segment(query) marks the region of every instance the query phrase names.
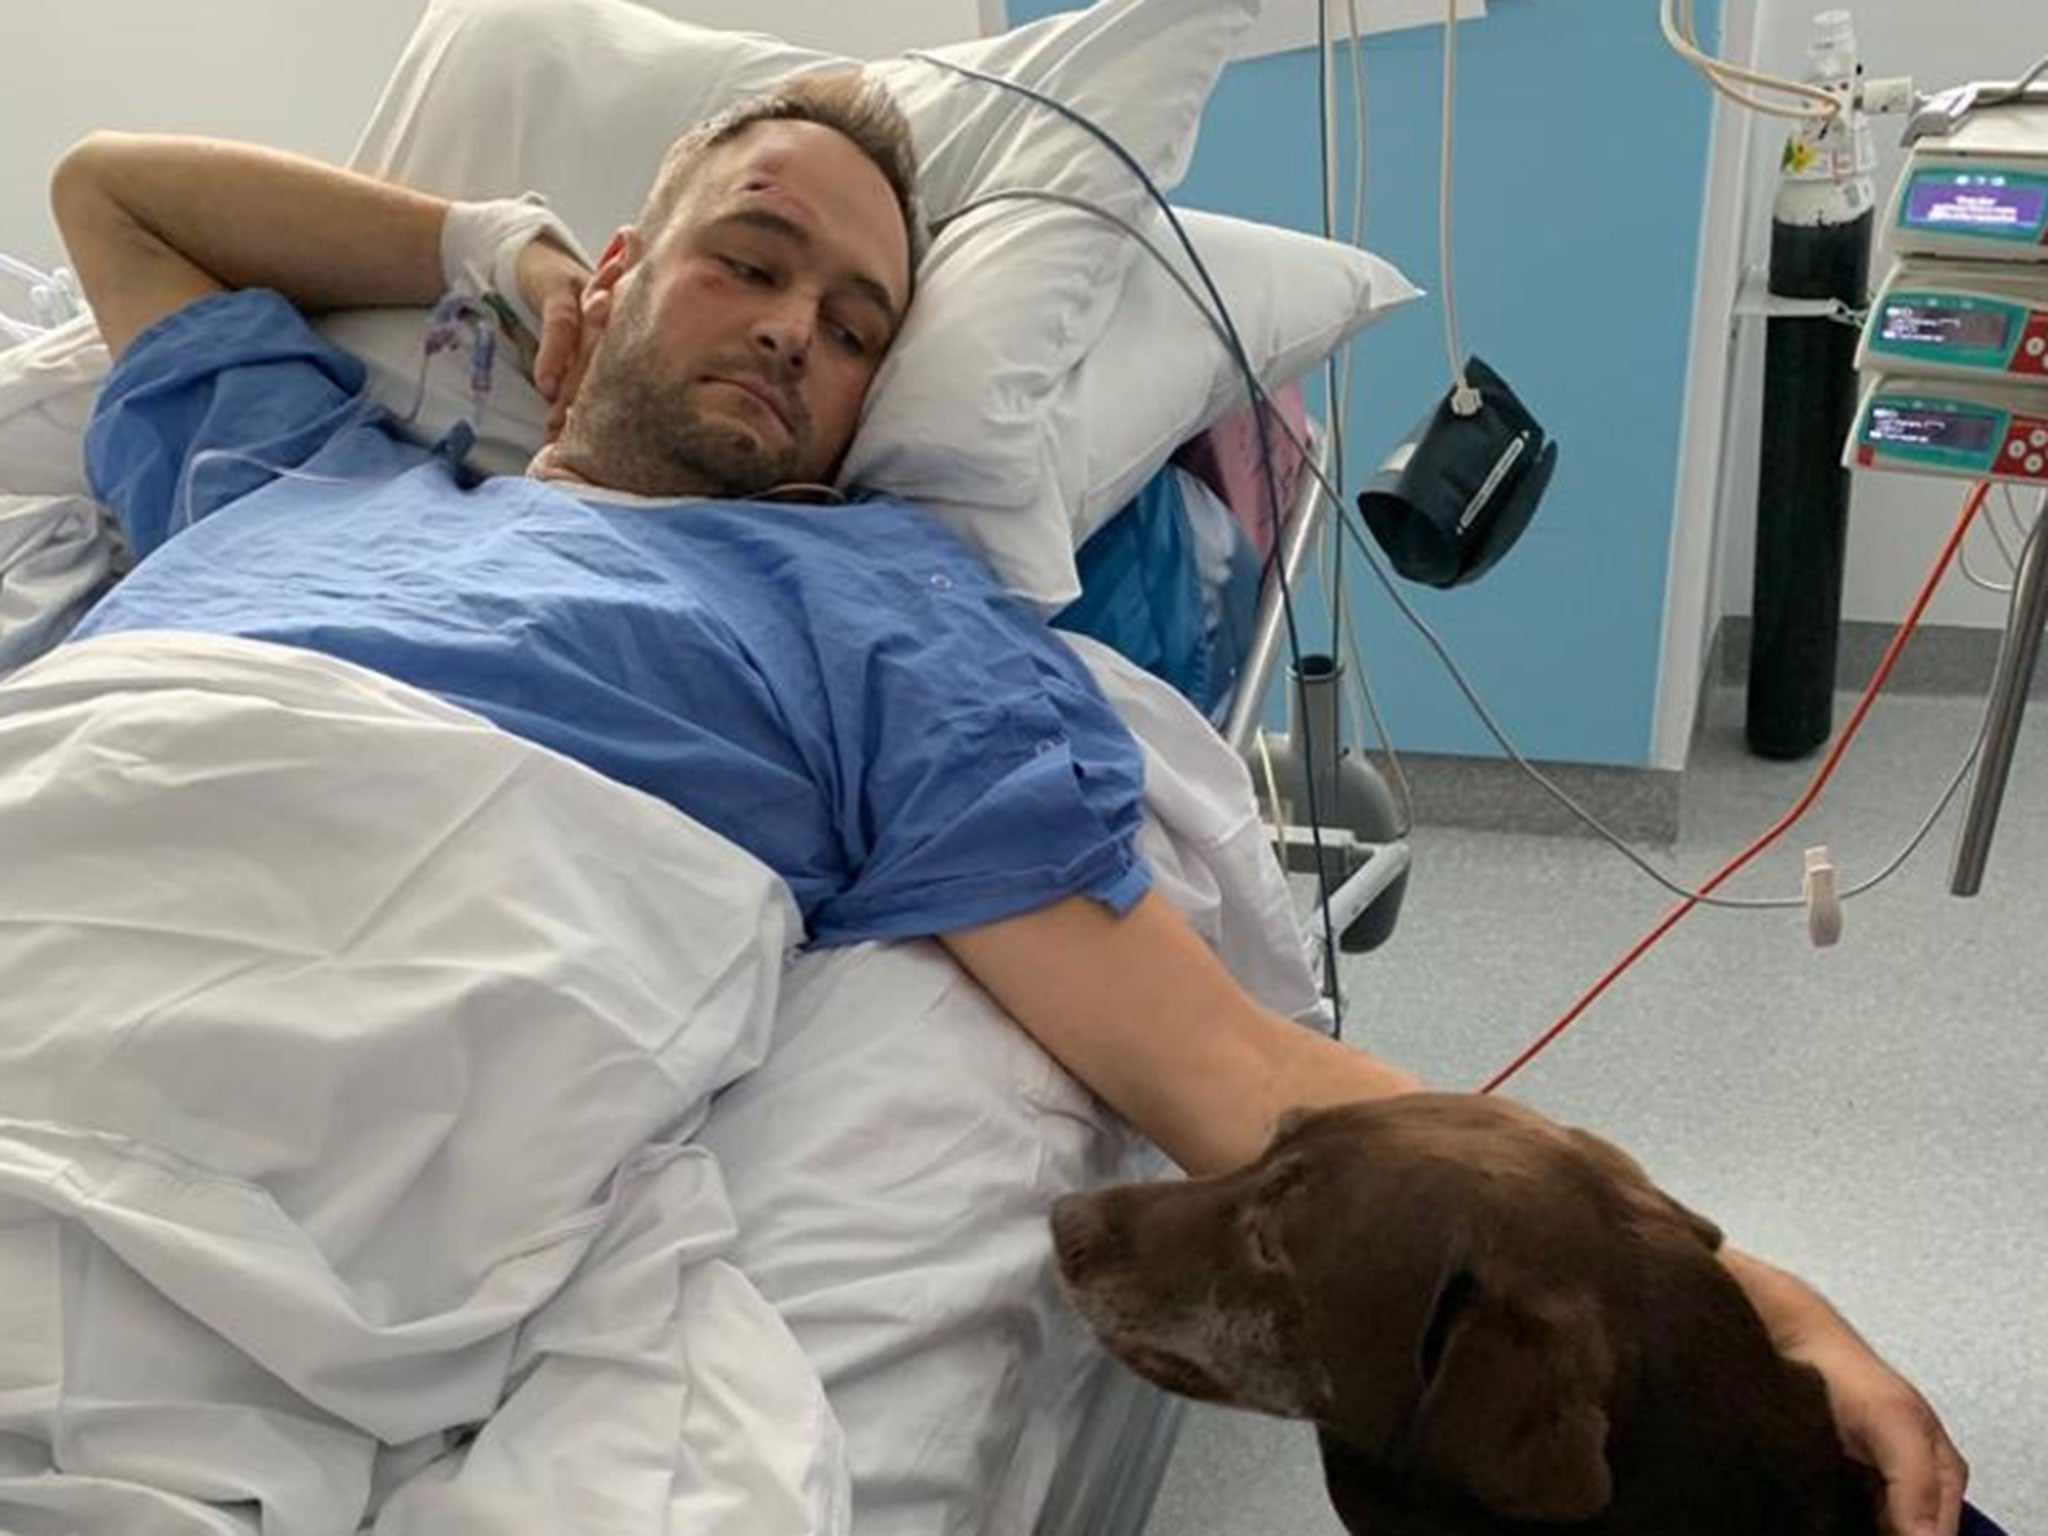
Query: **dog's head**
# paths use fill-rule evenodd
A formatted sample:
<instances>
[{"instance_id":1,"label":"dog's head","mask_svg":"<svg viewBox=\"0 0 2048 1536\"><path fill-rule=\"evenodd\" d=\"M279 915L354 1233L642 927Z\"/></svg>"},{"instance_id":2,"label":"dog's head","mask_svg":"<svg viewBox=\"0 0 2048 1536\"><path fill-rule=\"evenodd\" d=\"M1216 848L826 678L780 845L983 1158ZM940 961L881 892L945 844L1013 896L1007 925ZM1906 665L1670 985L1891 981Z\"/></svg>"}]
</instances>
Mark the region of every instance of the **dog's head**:
<instances>
[{"instance_id":1,"label":"dog's head","mask_svg":"<svg viewBox=\"0 0 2048 1536\"><path fill-rule=\"evenodd\" d=\"M1591 1519L1610 1502L1609 1416L1618 1381L1630 1368L1629 1322L1661 1307L1676 1287L1730 1283L1718 1271L1719 1231L1662 1194L1631 1159L1598 1138L1557 1126L1508 1102L1462 1095L1416 1095L1291 1116L1259 1162L1226 1177L1123 1187L1061 1201L1053 1219L1059 1262L1070 1300L1115 1356L1164 1387L1189 1396L1314 1421L1332 1438L1378 1465L1459 1490L1502 1519L1563 1522Z\"/></svg>"}]
</instances>

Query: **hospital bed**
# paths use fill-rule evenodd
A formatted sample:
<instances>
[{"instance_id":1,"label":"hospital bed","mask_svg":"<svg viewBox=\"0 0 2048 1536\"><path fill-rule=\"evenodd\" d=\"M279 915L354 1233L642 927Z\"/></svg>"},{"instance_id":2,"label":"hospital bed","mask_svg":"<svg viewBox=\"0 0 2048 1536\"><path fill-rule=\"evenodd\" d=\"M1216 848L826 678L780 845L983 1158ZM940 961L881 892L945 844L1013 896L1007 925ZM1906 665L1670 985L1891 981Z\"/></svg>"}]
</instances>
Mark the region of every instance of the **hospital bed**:
<instances>
[{"instance_id":1,"label":"hospital bed","mask_svg":"<svg viewBox=\"0 0 2048 1536\"><path fill-rule=\"evenodd\" d=\"M1170 1452L1179 1407L1105 1359L1056 1297L1043 1221L1051 1200L1067 1190L1165 1171L1162 1162L1040 1052L933 945L909 943L798 955L782 983L765 1061L715 1094L694 1139L716 1159L735 1222L728 1259L771 1306L816 1374L835 1422L806 1443L790 1486L828 1484L834 1457L850 1472L850 1513L828 1490L787 1528L849 1529L865 1536L976 1531L998 1536L1108 1536L1140 1529ZM1081 536L1077 573L1145 516L1186 544L1201 505L1229 520L1238 573L1252 550L1253 588L1228 600L1191 556L1203 618L1194 627L1204 655L1157 645L1136 664L1089 637L1141 632L1079 617L1096 585L1065 609L1075 642L1148 753L1146 848L1163 885L1256 996L1315 1027L1327 1008L1240 754L1260 716L1243 701L1263 699L1283 662L1281 573L1300 581L1326 503L1311 475L1286 473L1287 509L1273 520L1243 467L1253 423L1243 414L1213 421L1182 446L1203 472L1154 462L1136 487L1112 475L1118 501ZM77 322L0 358L0 666L10 670L49 648L120 560L75 477L75 441L105 356ZM556 25L561 5L439 4L387 92L357 162L394 172L370 150L432 138L429 107L456 92L461 34L432 22L481 12ZM1300 376L1344 334L1412 292L1387 268L1378 293L1352 290L1343 324L1308 326L1263 369L1271 379ZM1383 827L1349 828L1353 917L1398 879L1399 849L1380 857ZM338 317L330 334L357 343L376 374L392 317ZM402 400L414 381L404 348L387 357L385 385ZM1098 581L1129 580L1133 567L1105 556L1087 572ZM1277 408L1305 430L1297 394ZM1147 302L1126 283L1122 316ZM745 1519L715 1529L767 1530ZM430 75L441 97L417 95Z\"/></svg>"}]
</instances>

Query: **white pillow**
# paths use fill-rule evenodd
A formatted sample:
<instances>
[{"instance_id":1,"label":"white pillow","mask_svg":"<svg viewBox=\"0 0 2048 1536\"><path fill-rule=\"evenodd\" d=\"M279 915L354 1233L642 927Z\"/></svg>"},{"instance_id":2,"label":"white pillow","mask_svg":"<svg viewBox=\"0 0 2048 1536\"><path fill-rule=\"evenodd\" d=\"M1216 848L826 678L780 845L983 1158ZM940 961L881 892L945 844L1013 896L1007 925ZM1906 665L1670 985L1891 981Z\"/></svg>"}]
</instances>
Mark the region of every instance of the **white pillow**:
<instances>
[{"instance_id":1,"label":"white pillow","mask_svg":"<svg viewBox=\"0 0 2048 1536\"><path fill-rule=\"evenodd\" d=\"M350 162L358 168L459 198L542 190L582 240L594 248L635 214L664 149L689 124L789 76L852 62L764 37L699 29L617 0L432 0ZM1007 586L1051 605L1072 597L1074 581L1064 525L1046 514L1060 505L1049 407L1054 394L1106 325L1133 250L1116 228L1064 207L1013 205L956 224L920 269L920 296L874 390L844 471L849 481L927 503L981 548ZM1029 85L1076 106L1126 145L1163 188L1184 173L1207 92L1262 0L1101 0L1090 9L1046 18L1001 36L933 50L933 54ZM904 57L871 66L909 117L921 156L920 199L940 216L992 191L1029 186L1082 198L1134 219L1147 199L1127 170L1068 121L1016 94Z\"/></svg>"},{"instance_id":2,"label":"white pillow","mask_svg":"<svg viewBox=\"0 0 2048 1536\"><path fill-rule=\"evenodd\" d=\"M1141 250L1105 334L1061 390L1050 419L1061 448L1058 477L1067 510L1070 544L1077 547L1140 490L1184 442L1248 402L1242 373L1220 339L1160 263ZM1356 332L1421 295L1396 266L1368 251L1278 227L1190 210L1175 210L1222 296L1254 369L1269 391L1301 378ZM1211 306L1206 294L1162 214L1139 226Z\"/></svg>"},{"instance_id":3,"label":"white pillow","mask_svg":"<svg viewBox=\"0 0 2048 1536\"><path fill-rule=\"evenodd\" d=\"M1157 261L1140 251L1102 336L1063 382L1043 415L1049 456L1037 506L984 514L967 532L983 544L1007 547L1012 568L1031 560L1038 572L1032 595L1051 605L1076 586L1071 552L1131 498L1183 443L1243 403L1242 377L1213 333ZM1396 267L1371 253L1267 225L1182 208L1178 214L1224 296L1263 383L1273 389L1303 375L1354 332L1420 295ZM78 439L107 359L88 323L80 322L0 356L0 479L10 491L85 492ZM361 309L319 317L318 328L369 366L373 393L389 408L403 413L418 396L422 311ZM487 473L520 474L543 438L547 408L525 378L507 367L498 371L470 460ZM434 441L471 411L466 363L452 352L434 358L412 432L423 441ZM956 444L928 443L927 463L950 451L961 455L963 480L975 473L976 432L961 432ZM1185 273L1187 261L1160 217L1139 226ZM896 382L900 399L922 389L927 376L915 369ZM950 231L935 244L932 262L955 260ZM965 392L984 407L1019 391ZM1008 430L1037 430L1032 422L1011 421ZM1014 204L986 211L992 222Z\"/></svg>"},{"instance_id":4,"label":"white pillow","mask_svg":"<svg viewBox=\"0 0 2048 1536\"><path fill-rule=\"evenodd\" d=\"M1012 568L1029 561L1040 574L1029 594L1046 604L1068 600L1079 589L1071 552L1130 500L1185 442L1246 403L1242 374L1212 329L1194 310L1186 294L1151 255L1139 251L1103 334L1061 382L1050 408L1039 407L1049 459L1038 503L1006 517L990 509L966 531L983 545L1007 550ZM1369 251L1274 226L1188 209L1175 210L1222 294L1261 382L1270 391L1304 376L1351 336L1422 294L1395 265ZM420 321L412 311L358 311L321 318L320 329L370 364L378 398L403 410L417 391ZM494 386L471 460L489 473L519 473L542 440L547 408L524 378L505 371ZM436 358L415 434L432 441L469 412L467 372L459 357ZM914 369L896 379L892 408L923 398L933 414L964 393L989 412L1025 395L1019 388L962 392L941 374ZM920 449L922 464L939 467L953 453L962 483L977 474L977 433L962 430L955 442L932 440ZM936 241L930 263L1000 261L979 239L959 243L951 229ZM1156 247L1202 291L1162 215L1138 223ZM968 299L975 285L967 281L917 301L936 325L945 326L953 301ZM1001 204L969 218L994 224L1017 205ZM989 431L1037 431L1035 423L1013 417Z\"/></svg>"}]
</instances>

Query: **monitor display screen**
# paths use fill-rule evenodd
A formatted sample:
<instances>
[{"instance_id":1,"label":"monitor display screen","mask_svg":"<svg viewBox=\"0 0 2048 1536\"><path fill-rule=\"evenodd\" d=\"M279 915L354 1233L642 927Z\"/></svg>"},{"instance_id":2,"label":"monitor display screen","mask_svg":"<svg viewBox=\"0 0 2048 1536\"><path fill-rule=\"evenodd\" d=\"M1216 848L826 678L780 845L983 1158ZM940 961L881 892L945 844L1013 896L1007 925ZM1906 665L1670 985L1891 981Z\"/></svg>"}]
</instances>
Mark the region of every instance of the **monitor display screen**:
<instances>
[{"instance_id":1,"label":"monitor display screen","mask_svg":"<svg viewBox=\"0 0 2048 1536\"><path fill-rule=\"evenodd\" d=\"M1939 170L1921 172L1910 184L1905 213L1906 224L1917 229L1974 235L2028 235L2040 230L2048 213L2048 182L1999 174Z\"/></svg>"},{"instance_id":2,"label":"monitor display screen","mask_svg":"<svg viewBox=\"0 0 2048 1536\"><path fill-rule=\"evenodd\" d=\"M1885 305L1880 334L1885 341L1975 351L1985 351L2004 355L2010 341L2013 318L2008 311L1952 303L1917 301L1900 301Z\"/></svg>"},{"instance_id":3,"label":"monitor display screen","mask_svg":"<svg viewBox=\"0 0 2048 1536\"><path fill-rule=\"evenodd\" d=\"M1935 448L1961 453L1982 454L1992 450L2002 424L1995 413L1957 408L1912 408L1881 404L1873 404L1867 436L1870 443L1886 445Z\"/></svg>"}]
</instances>

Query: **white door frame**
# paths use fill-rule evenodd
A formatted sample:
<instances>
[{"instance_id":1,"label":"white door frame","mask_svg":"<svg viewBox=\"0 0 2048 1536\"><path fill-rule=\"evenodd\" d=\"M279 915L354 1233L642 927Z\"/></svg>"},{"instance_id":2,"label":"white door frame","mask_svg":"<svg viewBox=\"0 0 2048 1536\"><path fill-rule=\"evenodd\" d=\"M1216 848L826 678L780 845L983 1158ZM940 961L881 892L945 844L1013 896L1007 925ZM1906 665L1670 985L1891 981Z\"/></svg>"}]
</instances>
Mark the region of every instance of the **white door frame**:
<instances>
[{"instance_id":1,"label":"white door frame","mask_svg":"<svg viewBox=\"0 0 2048 1536\"><path fill-rule=\"evenodd\" d=\"M1675 770L1684 768L1709 659L1708 651L1718 616L1721 531L1717 514L1724 456L1728 442L1736 302L1745 250L1749 194L1747 170L1758 125L1755 116L1716 93L1709 141L1682 435L1676 476L1658 692L1652 735L1650 767ZM1756 57L1761 0L1723 0L1721 55L1745 64Z\"/></svg>"}]
</instances>

